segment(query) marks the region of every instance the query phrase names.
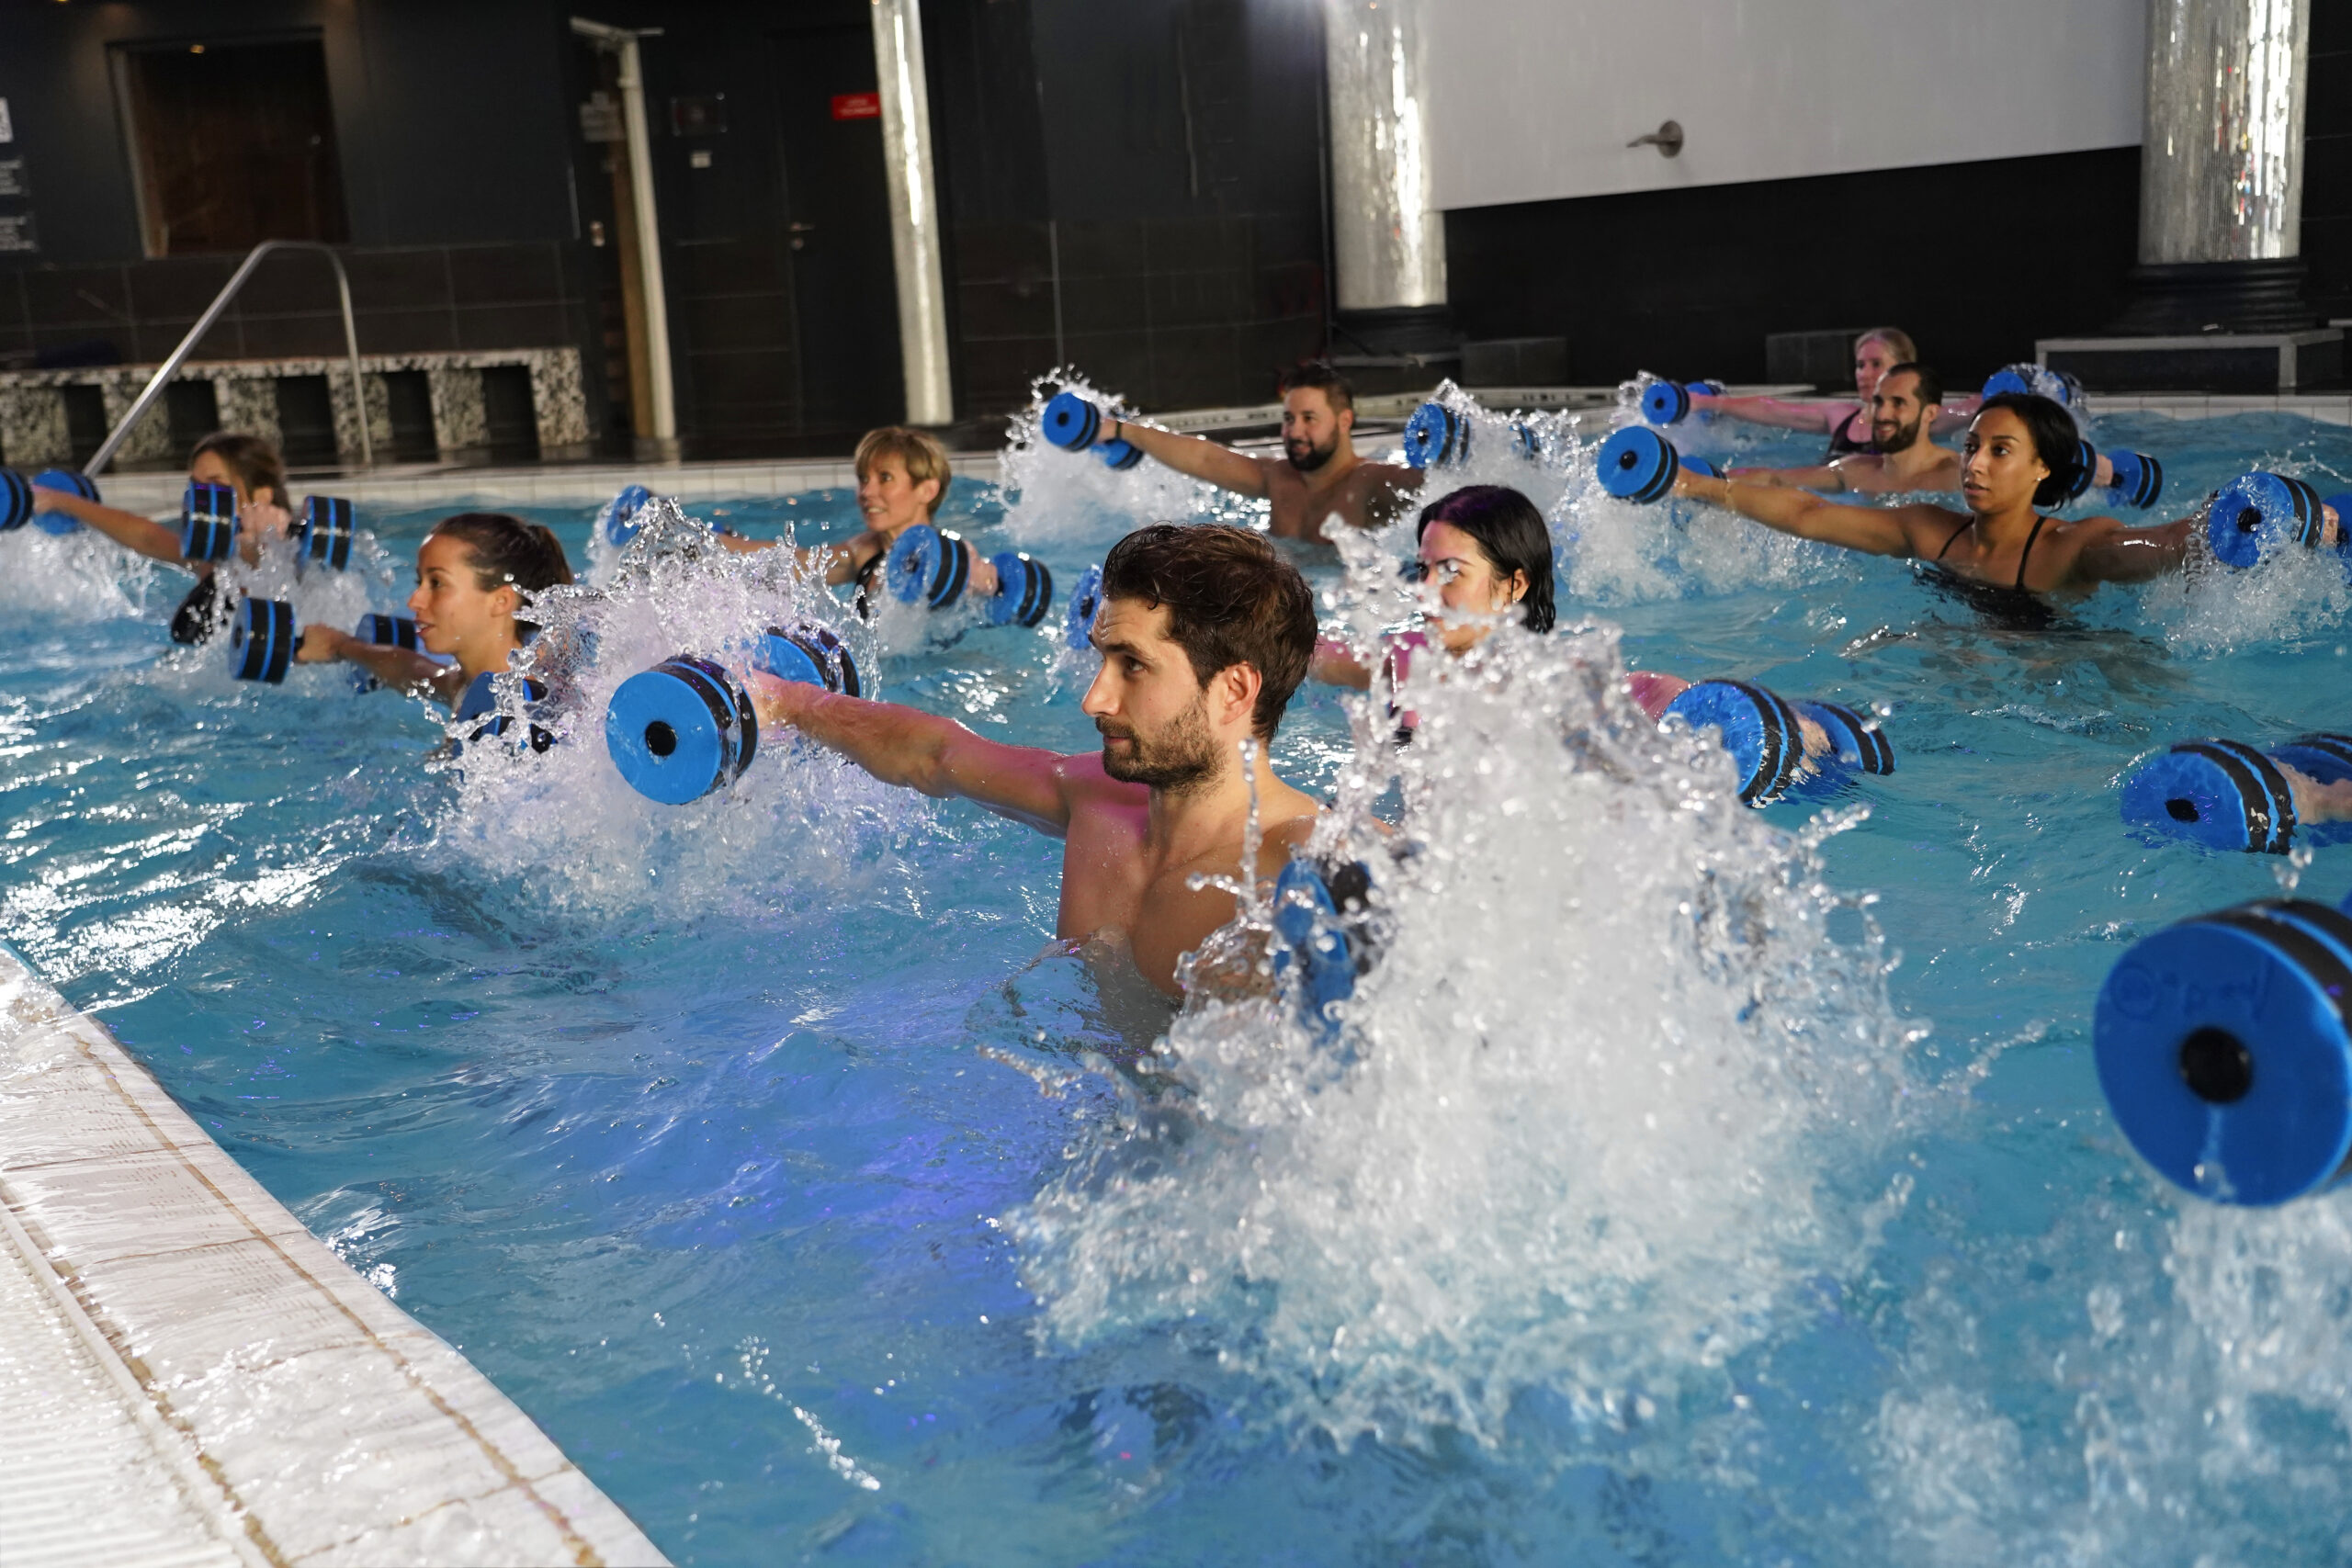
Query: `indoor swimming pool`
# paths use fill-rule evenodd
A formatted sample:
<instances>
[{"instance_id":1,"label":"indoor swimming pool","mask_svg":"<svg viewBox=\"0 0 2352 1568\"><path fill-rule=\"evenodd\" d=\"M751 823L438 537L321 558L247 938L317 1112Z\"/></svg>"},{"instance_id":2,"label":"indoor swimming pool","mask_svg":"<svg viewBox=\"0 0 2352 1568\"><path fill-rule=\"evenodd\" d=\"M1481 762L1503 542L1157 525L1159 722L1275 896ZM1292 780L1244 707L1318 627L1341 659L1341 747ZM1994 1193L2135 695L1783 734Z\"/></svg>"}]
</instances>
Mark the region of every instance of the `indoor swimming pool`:
<instances>
[{"instance_id":1,"label":"indoor swimming pool","mask_svg":"<svg viewBox=\"0 0 2352 1568\"><path fill-rule=\"evenodd\" d=\"M2352 588L2320 557L2107 592L2047 632L1992 626L1896 562L1783 539L1720 512L1609 502L1590 481L1599 421L1544 415L1533 464L1497 439L1430 482L1522 482L1561 541L1561 633L1518 658L1512 692L1434 693L1399 785L1357 754L1356 698L1305 686L1273 746L1284 778L1420 836L1424 853L1398 868L1397 940L1336 1051L1247 1008L1176 1017L1117 957L1054 942L1059 846L972 807L895 793L775 736L733 790L675 808L639 799L612 773L594 699L544 759L476 748L471 775L426 765L438 718L331 665L257 686L164 635L186 577L29 528L0 537L0 786L7 872L0 939L114 1032L226 1149L370 1281L471 1359L679 1563L2326 1563L2352 1552L2352 1225L2340 1195L2261 1212L2199 1205L2150 1174L2106 1116L2088 1050L2091 999L2126 945L2166 922L2290 883L2332 904L2352 887L2352 851L2228 856L2126 831L2117 783L2134 758L2177 739L2346 730ZM1059 596L1137 521L1249 515L1185 481L1034 446L1009 454L1002 486L956 479L940 521L1051 567L1057 605L1038 629L833 618L886 695L1020 743L1091 751L1088 657L1063 645ZM1616 682L1622 664L1876 708L1900 767L1828 797L1739 811L1702 758L1702 809L1654 778ZM687 562L620 581L589 509L525 509L608 585L589 695L695 638L723 640L790 596L741 565L686 607ZM2253 467L2352 490L2352 431L2283 414L2107 416L2091 439L2162 457L2165 518ZM379 547L297 590L307 619L397 609L417 542L457 497L430 510L361 513ZM851 494L831 491L684 506L751 536L842 540L860 525ZM1330 612L1394 616L1397 536L1296 555ZM1820 443L1684 429L1689 449L1810 462ZM1559 723L1609 763L1555 792Z\"/></svg>"}]
</instances>

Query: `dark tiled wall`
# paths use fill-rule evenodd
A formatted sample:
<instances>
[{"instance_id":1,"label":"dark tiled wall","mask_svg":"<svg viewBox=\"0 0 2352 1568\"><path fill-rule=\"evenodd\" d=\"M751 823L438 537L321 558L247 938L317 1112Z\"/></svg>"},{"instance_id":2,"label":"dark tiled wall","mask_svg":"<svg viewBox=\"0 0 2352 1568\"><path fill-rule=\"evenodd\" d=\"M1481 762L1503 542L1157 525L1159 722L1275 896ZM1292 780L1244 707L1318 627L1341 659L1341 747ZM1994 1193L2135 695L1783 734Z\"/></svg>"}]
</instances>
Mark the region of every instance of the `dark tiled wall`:
<instances>
[{"instance_id":1,"label":"dark tiled wall","mask_svg":"<svg viewBox=\"0 0 2352 1568\"><path fill-rule=\"evenodd\" d=\"M1269 399L1281 369L1317 352L1322 335L1318 226L1297 219L1209 217L1079 222L967 223L956 226L956 299L964 354L965 396L974 412L1006 411L1026 402L1031 378L1065 361L1149 409Z\"/></svg>"},{"instance_id":2,"label":"dark tiled wall","mask_svg":"<svg viewBox=\"0 0 2352 1568\"><path fill-rule=\"evenodd\" d=\"M569 243L552 243L345 250L360 349L368 354L564 346L584 342L589 297ZM40 352L94 342L110 344L124 362L153 363L169 353L232 275L238 258L193 257L121 263L24 266L0 272L0 353ZM340 355L345 347L334 271L322 255L281 253L266 258L196 351L202 360Z\"/></svg>"},{"instance_id":3,"label":"dark tiled wall","mask_svg":"<svg viewBox=\"0 0 2352 1568\"><path fill-rule=\"evenodd\" d=\"M1767 334L1871 321L1906 329L1950 384L1964 385L2008 361L2031 357L2036 338L2099 333L2123 308L2122 280L2136 258L2139 152L2128 149L1466 209L1446 214L1450 295L1467 336L1476 339L1532 335L1566 337L1571 382L1606 385L1645 369L1669 376L1761 379ZM1977 235L1966 225L1993 211L2024 215L2012 230Z\"/></svg>"},{"instance_id":4,"label":"dark tiled wall","mask_svg":"<svg viewBox=\"0 0 2352 1568\"><path fill-rule=\"evenodd\" d=\"M2303 202L2302 252L2309 267L2308 296L2323 319L2352 317L2352 6L2340 2L2314 6L2311 22Z\"/></svg>"}]
</instances>

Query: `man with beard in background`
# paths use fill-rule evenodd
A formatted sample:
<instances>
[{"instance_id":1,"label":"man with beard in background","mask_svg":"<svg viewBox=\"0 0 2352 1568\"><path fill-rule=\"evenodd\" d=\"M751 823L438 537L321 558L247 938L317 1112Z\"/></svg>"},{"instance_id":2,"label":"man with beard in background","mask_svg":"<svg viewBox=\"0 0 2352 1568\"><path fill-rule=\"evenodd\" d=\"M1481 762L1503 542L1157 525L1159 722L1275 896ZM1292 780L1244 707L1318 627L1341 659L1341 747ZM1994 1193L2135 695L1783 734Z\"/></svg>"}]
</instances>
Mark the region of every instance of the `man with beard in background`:
<instances>
[{"instance_id":1,"label":"man with beard in background","mask_svg":"<svg viewBox=\"0 0 2352 1568\"><path fill-rule=\"evenodd\" d=\"M1820 465L1796 468L1731 468L1731 476L1747 482L1835 492L1877 495L1916 492L1957 492L1960 487L1960 457L1956 452L1935 445L1929 436L1945 396L1939 377L1923 365L1908 361L1888 368L1880 379L1871 400L1872 452L1842 457Z\"/></svg>"},{"instance_id":2,"label":"man with beard in background","mask_svg":"<svg viewBox=\"0 0 2352 1568\"><path fill-rule=\"evenodd\" d=\"M1353 401L1350 384L1328 364L1311 363L1292 373L1283 381L1282 457L1250 456L1205 439L1105 418L1098 440L1104 445L1121 438L1170 468L1239 494L1272 501L1271 532L1279 537L1321 541L1323 525L1331 515L1358 529L1384 525L1400 509L1400 493L1419 488L1423 475L1411 468L1366 462L1352 449Z\"/></svg>"},{"instance_id":3,"label":"man with beard in background","mask_svg":"<svg viewBox=\"0 0 2352 1568\"><path fill-rule=\"evenodd\" d=\"M1317 635L1313 597L1298 570L1252 530L1220 525L1152 524L1120 539L1103 561L1102 603L1091 634L1104 660L1081 705L1103 738L1101 752L1067 755L987 739L950 718L753 673L749 678L763 725L792 727L885 782L936 796L959 796L1065 841L1057 936L1069 942L1126 948L1143 976L1168 996L1180 996L1179 962L1235 915L1232 893L1193 884L1194 875L1229 879L1241 869L1253 798L1262 836L1251 875L1270 882L1313 828L1317 804L1272 773L1267 751L1288 701L1306 672ZM1192 983L1250 988L1251 976L1194 974Z\"/></svg>"}]
</instances>

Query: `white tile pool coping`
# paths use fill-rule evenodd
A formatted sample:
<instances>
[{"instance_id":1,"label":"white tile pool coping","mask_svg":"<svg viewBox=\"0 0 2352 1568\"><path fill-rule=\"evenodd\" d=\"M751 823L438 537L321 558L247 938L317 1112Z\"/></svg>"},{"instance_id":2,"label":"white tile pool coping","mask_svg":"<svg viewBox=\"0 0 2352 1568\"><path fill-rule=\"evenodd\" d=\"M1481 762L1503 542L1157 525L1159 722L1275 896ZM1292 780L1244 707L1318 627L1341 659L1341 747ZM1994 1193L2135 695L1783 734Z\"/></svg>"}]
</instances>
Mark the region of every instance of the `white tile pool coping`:
<instances>
[{"instance_id":1,"label":"white tile pool coping","mask_svg":"<svg viewBox=\"0 0 2352 1568\"><path fill-rule=\"evenodd\" d=\"M74 1009L12 954L0 949L0 1562L160 1568L187 1564L662 1564L662 1554L512 1403L460 1355L362 1280L238 1166L96 1022Z\"/></svg>"},{"instance_id":2,"label":"white tile pool coping","mask_svg":"<svg viewBox=\"0 0 2352 1568\"><path fill-rule=\"evenodd\" d=\"M628 484L643 483L659 494L689 502L774 496L856 484L854 468L846 456L839 458L688 463L542 465L500 468L413 466L315 480L322 491L368 505L404 509L465 501L489 507L540 505L597 507ZM2091 393L2093 412L2143 412L2181 418L2203 418L2254 412L2285 412L2331 424L2352 425L2352 392L2257 394L2162 393ZM108 502L153 515L176 515L186 480L176 471L102 475L100 483ZM1502 410L1600 410L1613 402L1612 388L1532 387L1471 389L1485 407ZM1279 404L1152 413L1152 422L1181 431L1231 431L1263 424L1271 435ZM1365 418L1401 419L1423 395L1391 394L1358 400ZM998 452L954 454L955 473L994 482L1001 472ZM1787 389L1738 387L1734 391L1785 392ZM311 485L297 474L294 488L305 492Z\"/></svg>"}]
</instances>

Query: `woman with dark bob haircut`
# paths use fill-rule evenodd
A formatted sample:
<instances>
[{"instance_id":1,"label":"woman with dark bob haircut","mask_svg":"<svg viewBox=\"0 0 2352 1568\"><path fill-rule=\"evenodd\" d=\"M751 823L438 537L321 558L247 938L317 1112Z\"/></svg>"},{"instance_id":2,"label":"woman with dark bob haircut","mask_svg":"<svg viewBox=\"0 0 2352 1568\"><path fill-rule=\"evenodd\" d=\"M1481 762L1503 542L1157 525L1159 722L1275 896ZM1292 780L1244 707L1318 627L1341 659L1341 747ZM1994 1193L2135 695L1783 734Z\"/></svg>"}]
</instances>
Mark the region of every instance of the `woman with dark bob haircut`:
<instances>
[{"instance_id":1,"label":"woman with dark bob haircut","mask_svg":"<svg viewBox=\"0 0 2352 1568\"><path fill-rule=\"evenodd\" d=\"M1418 525L1418 554L1410 569L1419 581L1435 583L1438 605L1446 614L1430 632L1412 632L1392 638L1387 661L1394 678L1401 680L1412 649L1434 642L1451 655L1466 654L1492 631L1495 618L1519 604L1523 627L1537 634L1549 633L1555 621L1551 535L1539 511L1526 496L1509 487L1478 484L1456 490L1421 510ZM1316 680L1368 690L1374 674L1343 642L1325 638L1318 643L1312 672Z\"/></svg>"},{"instance_id":2,"label":"woman with dark bob haircut","mask_svg":"<svg viewBox=\"0 0 2352 1568\"><path fill-rule=\"evenodd\" d=\"M2182 567L2198 519L2187 518L2151 527L2132 527L2109 515L2063 521L2044 513L2069 494L2080 457L2080 440L2072 418L2060 404L2035 394L2006 393L1986 399L1970 424L1962 452L1961 487L1965 512L1926 502L1883 508L1837 503L1808 493L1681 472L1675 493L1720 505L1779 531L1867 553L1925 559L1977 606L2031 629L2050 624L2049 596L2085 597L2104 582L2145 581Z\"/></svg>"}]
</instances>

